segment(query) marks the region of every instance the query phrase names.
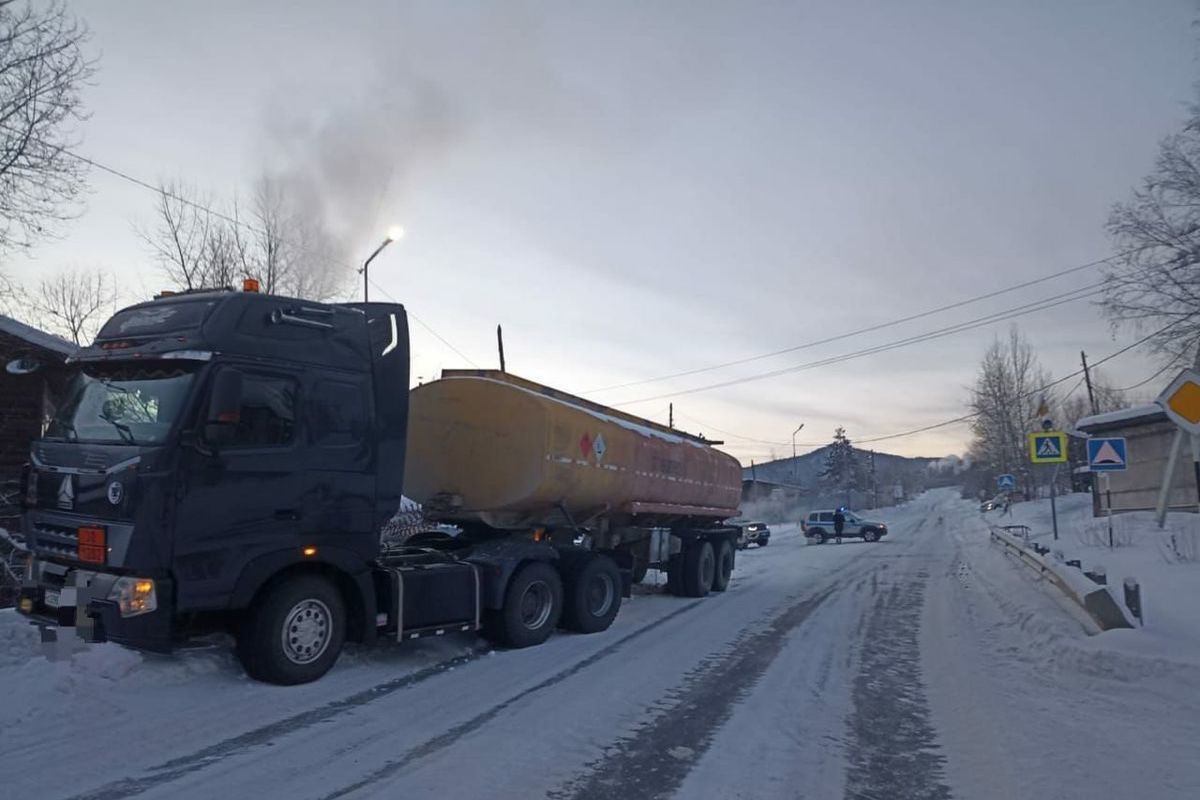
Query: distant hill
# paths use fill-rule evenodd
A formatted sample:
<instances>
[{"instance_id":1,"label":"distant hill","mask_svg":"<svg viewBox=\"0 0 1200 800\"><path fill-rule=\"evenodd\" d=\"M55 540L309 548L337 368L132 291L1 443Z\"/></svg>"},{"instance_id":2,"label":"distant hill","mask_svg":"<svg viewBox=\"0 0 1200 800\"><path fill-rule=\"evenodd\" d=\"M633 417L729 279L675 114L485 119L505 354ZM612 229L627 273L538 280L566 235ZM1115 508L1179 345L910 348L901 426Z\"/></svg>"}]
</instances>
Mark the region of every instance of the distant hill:
<instances>
[{"instance_id":1,"label":"distant hill","mask_svg":"<svg viewBox=\"0 0 1200 800\"><path fill-rule=\"evenodd\" d=\"M829 445L793 458L788 457L743 468L743 480L754 480L797 486L809 491L818 488L820 473L824 466ZM876 451L874 456L877 476L880 480L887 480L889 476L907 474L914 469L923 470L943 459L927 457L906 457ZM864 468L868 452L858 448L857 453L864 459Z\"/></svg>"}]
</instances>

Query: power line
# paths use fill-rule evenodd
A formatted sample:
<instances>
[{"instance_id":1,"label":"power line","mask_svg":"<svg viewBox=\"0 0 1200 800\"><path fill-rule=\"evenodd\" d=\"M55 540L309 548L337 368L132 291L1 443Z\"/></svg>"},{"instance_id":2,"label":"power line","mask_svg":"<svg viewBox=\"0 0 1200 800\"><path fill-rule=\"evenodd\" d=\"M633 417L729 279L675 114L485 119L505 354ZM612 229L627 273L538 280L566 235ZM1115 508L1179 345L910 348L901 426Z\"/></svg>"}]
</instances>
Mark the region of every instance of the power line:
<instances>
[{"instance_id":1,"label":"power line","mask_svg":"<svg viewBox=\"0 0 1200 800\"><path fill-rule=\"evenodd\" d=\"M981 415L981 412L972 412L957 417L917 428L897 433L864 438L856 440L858 444L869 444L918 434L965 422ZM1156 336L1197 315L1192 314L1176 320L1138 340L1094 362L1089 366L1094 367L1112 360L1140 346ZM1017 401L1038 395L1053 387L1076 377L1081 377L1084 372L1082 368L1017 397ZM1168 369L1170 364L1142 383L1147 382ZM803 446L823 446L819 444L807 443ZM764 443L782 445L783 443L761 441ZM1125 391L1138 387L1136 385L1119 391Z\"/></svg>"},{"instance_id":2,"label":"power line","mask_svg":"<svg viewBox=\"0 0 1200 800\"><path fill-rule=\"evenodd\" d=\"M1033 313L1102 294L1101 282L1036 301L1013 307L991 314L899 340L819 360L701 386L612 404L618 406L631 405L728 387L838 363L944 337Z\"/></svg>"},{"instance_id":3,"label":"power line","mask_svg":"<svg viewBox=\"0 0 1200 800\"><path fill-rule=\"evenodd\" d=\"M1034 279L982 294L915 314L829 337L762 354L737 359L706 367L687 370L666 375L598 388L584 394L592 394L636 386L713 371L769 358L845 339L924 318L1053 280L1060 277L1096 267L1140 251L1146 248L1140 247L1120 252L1106 258L1071 267Z\"/></svg>"},{"instance_id":4,"label":"power line","mask_svg":"<svg viewBox=\"0 0 1200 800\"><path fill-rule=\"evenodd\" d=\"M479 365L439 334L430 326L418 317L410 308L406 307L406 313L410 317L436 338L444 345L456 354L474 367L478 369ZM398 302L392 294L372 279L368 278L369 283L386 297L393 302Z\"/></svg>"},{"instance_id":5,"label":"power line","mask_svg":"<svg viewBox=\"0 0 1200 800\"><path fill-rule=\"evenodd\" d=\"M1141 387L1154 380L1170 369L1176 366L1183 357L1181 354L1172 359L1164 366L1147 378L1139 382L1132 385L1115 390L1118 392L1127 392Z\"/></svg>"},{"instance_id":6,"label":"power line","mask_svg":"<svg viewBox=\"0 0 1200 800\"><path fill-rule=\"evenodd\" d=\"M859 444L871 443L904 437L967 421L981 415L981 412L974 412L928 426L898 433L857 440ZM1196 315L1192 314L1174 321L1127 346L1116 351L1094 362L1091 366L1094 367L1107 362L1145 343L1156 336ZM1055 386L1083 374L1084 370L1080 369L1048 383L1043 386L1019 396L1018 400L1038 395Z\"/></svg>"},{"instance_id":7,"label":"power line","mask_svg":"<svg viewBox=\"0 0 1200 800\"><path fill-rule=\"evenodd\" d=\"M229 215L159 186L154 185L129 173L82 155L67 148L62 148L61 152L95 168L157 194L170 198L209 215L259 235L267 235L265 231L244 220ZM416 315L411 308L406 308L407 314L443 344L460 357L477 368L477 364ZM382 292L394 302L399 302L372 279L370 283ZM351 270L356 269L355 265L344 262L333 261L333 263Z\"/></svg>"}]
</instances>

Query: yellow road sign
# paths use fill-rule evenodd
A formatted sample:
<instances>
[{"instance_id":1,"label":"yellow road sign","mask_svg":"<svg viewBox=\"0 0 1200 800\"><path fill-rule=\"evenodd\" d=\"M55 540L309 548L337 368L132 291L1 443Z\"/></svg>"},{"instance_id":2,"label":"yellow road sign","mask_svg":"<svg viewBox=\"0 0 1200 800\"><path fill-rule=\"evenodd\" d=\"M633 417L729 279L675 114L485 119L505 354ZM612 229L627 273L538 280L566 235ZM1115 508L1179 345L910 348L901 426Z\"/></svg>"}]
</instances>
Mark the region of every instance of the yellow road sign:
<instances>
[{"instance_id":1,"label":"yellow road sign","mask_svg":"<svg viewBox=\"0 0 1200 800\"><path fill-rule=\"evenodd\" d=\"M1200 374L1191 369L1186 369L1177 376L1159 396L1156 401L1161 405L1167 416L1185 431L1194 435L1200 434Z\"/></svg>"},{"instance_id":2,"label":"yellow road sign","mask_svg":"<svg viewBox=\"0 0 1200 800\"><path fill-rule=\"evenodd\" d=\"M1067 437L1065 433L1060 431L1044 431L1027 434L1031 462L1036 464L1053 463L1062 463L1067 461Z\"/></svg>"}]
</instances>

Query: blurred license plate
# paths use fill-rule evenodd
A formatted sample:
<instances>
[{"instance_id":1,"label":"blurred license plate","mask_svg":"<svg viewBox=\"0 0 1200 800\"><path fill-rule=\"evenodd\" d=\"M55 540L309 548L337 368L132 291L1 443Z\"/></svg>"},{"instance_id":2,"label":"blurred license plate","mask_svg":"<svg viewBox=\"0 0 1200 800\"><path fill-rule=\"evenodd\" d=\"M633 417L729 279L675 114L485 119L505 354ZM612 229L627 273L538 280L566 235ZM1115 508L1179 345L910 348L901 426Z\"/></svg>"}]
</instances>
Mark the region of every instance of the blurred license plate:
<instances>
[{"instance_id":1,"label":"blurred license plate","mask_svg":"<svg viewBox=\"0 0 1200 800\"><path fill-rule=\"evenodd\" d=\"M45 590L44 601L47 606L56 608L59 607L60 601L60 591L56 590Z\"/></svg>"}]
</instances>

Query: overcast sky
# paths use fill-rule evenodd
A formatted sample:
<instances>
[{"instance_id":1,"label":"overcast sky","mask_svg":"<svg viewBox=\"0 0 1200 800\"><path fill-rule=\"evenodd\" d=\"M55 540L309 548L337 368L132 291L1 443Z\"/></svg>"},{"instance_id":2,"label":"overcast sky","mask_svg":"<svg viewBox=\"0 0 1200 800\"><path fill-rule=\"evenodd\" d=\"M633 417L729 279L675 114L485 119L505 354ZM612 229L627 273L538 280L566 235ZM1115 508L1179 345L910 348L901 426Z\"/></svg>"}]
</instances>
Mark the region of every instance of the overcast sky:
<instances>
[{"instance_id":1,"label":"overcast sky","mask_svg":"<svg viewBox=\"0 0 1200 800\"><path fill-rule=\"evenodd\" d=\"M478 366L495 366L495 324L503 323L509 370L665 422L669 398L632 402L840 355L1034 301L1099 279L1091 270L893 328L717 371L598 393L594 390L787 348L926 310L1110 255L1103 224L1108 211L1151 166L1157 140L1179 126L1198 74L1192 0L975 2L477 3L78 0L71 5L89 23L100 62L79 152L150 181L177 177L223 197L247 186L264 165L308 175L324 184L360 259L373 249L390 223L408 231L371 266L377 283ZM746 461L790 454L792 430L802 421L801 450L826 442L840 423L854 440L910 429L960 415L981 353L1008 322L895 351L674 398L677 424L728 440L728 450ZM164 286L133 226L151 221L152 193L94 170L86 215L9 268L25 281L65 265L107 267L119 276L131 302ZM1131 331L1112 333L1093 305L1081 300L1019 320L1055 376L1077 369L1080 348L1094 361L1136 339ZM959 425L878 445L897 454L941 455L964 450L968 431ZM414 378L467 363L414 322ZM1132 353L1102 368L1119 386L1140 381L1157 367Z\"/></svg>"}]
</instances>

